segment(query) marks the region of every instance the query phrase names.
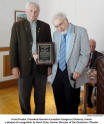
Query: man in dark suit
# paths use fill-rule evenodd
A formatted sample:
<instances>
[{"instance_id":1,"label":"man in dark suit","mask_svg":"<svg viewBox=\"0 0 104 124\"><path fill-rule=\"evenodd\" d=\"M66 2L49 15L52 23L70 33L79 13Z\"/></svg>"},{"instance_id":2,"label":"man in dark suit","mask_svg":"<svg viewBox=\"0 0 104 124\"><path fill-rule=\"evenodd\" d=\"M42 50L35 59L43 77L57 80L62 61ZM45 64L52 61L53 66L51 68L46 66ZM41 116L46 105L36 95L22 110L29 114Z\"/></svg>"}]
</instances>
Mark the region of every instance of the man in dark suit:
<instances>
[{"instance_id":1,"label":"man in dark suit","mask_svg":"<svg viewBox=\"0 0 104 124\"><path fill-rule=\"evenodd\" d=\"M90 41L90 55L88 67L90 69L92 68L96 68L96 59L100 56L101 56L103 55L99 52L95 50L96 46L96 41L94 39L90 39L89 43ZM92 108L93 106L91 100L92 93L93 89L94 86L91 86L90 82L88 85L88 98L87 96L88 100L87 99L88 103L88 107Z\"/></svg>"},{"instance_id":2,"label":"man in dark suit","mask_svg":"<svg viewBox=\"0 0 104 124\"><path fill-rule=\"evenodd\" d=\"M50 42L52 41L51 37L50 26L46 23L39 20L37 20L39 13L40 9L38 4L34 2L28 2L26 5L26 11L27 19L14 23L13 28L12 26L10 45L10 61L13 75L17 77L15 78L18 78L19 98L21 109L23 114L29 114L31 113L30 100L32 88L32 86L35 87L34 92L35 112L37 114L44 114L45 110L45 93L46 89L47 75L51 73L51 69L50 67L41 65L42 66L36 65L36 64L35 58L37 57L36 48L36 43L39 42ZM33 56L34 54L34 58Z\"/></svg>"}]
</instances>

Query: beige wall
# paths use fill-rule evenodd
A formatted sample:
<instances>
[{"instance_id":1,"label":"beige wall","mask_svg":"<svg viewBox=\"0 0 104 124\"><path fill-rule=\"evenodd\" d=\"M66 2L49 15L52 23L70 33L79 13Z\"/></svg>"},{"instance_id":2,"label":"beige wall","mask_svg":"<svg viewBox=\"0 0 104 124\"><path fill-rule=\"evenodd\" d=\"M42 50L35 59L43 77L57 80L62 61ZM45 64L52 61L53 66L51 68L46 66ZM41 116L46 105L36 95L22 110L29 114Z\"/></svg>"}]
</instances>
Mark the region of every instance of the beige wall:
<instances>
[{"instance_id":1,"label":"beige wall","mask_svg":"<svg viewBox=\"0 0 104 124\"><path fill-rule=\"evenodd\" d=\"M102 51L104 51L104 19L104 0L42 0L43 4L44 2L45 4L42 9L42 10L44 9L46 17L43 17L43 20L47 21L51 26L53 32L54 30L54 28L52 24L52 18L54 14L61 11L66 13L68 17L70 22L72 22L72 23L80 26L84 26L87 30L88 32L89 38L94 38L96 40L97 44L97 50Z\"/></svg>"},{"instance_id":2,"label":"beige wall","mask_svg":"<svg viewBox=\"0 0 104 124\"><path fill-rule=\"evenodd\" d=\"M30 1L28 0L0 0L0 47L10 46L9 45L10 36L11 32L11 28L14 22L14 11L17 10L23 10L25 9L25 5L27 1ZM33 1L37 1L37 2L40 0L31 0Z\"/></svg>"},{"instance_id":3,"label":"beige wall","mask_svg":"<svg viewBox=\"0 0 104 124\"><path fill-rule=\"evenodd\" d=\"M66 13L68 17L70 22L77 25L83 26L87 29L89 37L90 38L94 38L97 42L97 50L102 51L104 51L104 18L103 14L104 10L104 0L36 0L37 1L39 2L41 10L40 12L40 16L39 18L49 23L53 32L55 30L53 26L52 21L53 15L57 12L58 12L62 11ZM0 0L0 47L5 47L9 46L9 42L10 38L11 28L14 22L14 11L17 10L24 10L25 3L29 0ZM0 80L6 80L11 78L12 77L7 77L3 78L2 73L3 64L2 61L3 55L8 54L8 52L4 52L0 53Z\"/></svg>"}]
</instances>

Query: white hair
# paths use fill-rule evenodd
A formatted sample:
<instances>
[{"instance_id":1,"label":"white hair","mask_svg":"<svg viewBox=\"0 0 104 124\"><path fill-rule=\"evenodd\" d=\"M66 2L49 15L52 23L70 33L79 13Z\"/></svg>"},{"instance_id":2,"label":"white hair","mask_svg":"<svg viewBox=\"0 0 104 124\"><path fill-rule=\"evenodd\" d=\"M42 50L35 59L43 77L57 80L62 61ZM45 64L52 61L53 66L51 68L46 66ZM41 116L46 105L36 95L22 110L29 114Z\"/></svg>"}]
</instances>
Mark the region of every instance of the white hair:
<instances>
[{"instance_id":1,"label":"white hair","mask_svg":"<svg viewBox=\"0 0 104 124\"><path fill-rule=\"evenodd\" d=\"M88 41L92 41L96 43L96 41L92 38Z\"/></svg>"},{"instance_id":2,"label":"white hair","mask_svg":"<svg viewBox=\"0 0 104 124\"><path fill-rule=\"evenodd\" d=\"M54 16L52 21L53 23L56 19L61 18L64 20L65 19L67 19L66 14L65 14L61 12L59 13L58 13L55 15Z\"/></svg>"},{"instance_id":3,"label":"white hair","mask_svg":"<svg viewBox=\"0 0 104 124\"><path fill-rule=\"evenodd\" d=\"M30 4L35 5L39 8L39 12L40 11L40 7L38 3L36 2L30 1L26 3L25 8L26 9L28 9L29 5L32 5Z\"/></svg>"}]
</instances>

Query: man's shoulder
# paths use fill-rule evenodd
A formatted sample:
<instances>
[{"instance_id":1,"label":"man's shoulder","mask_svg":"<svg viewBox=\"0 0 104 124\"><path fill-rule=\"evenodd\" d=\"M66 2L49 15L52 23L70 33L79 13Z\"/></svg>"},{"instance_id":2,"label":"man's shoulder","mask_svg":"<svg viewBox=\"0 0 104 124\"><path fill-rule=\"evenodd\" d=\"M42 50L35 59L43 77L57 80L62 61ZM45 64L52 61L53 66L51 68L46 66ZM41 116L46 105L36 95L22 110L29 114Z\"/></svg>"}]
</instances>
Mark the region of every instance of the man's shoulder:
<instances>
[{"instance_id":1,"label":"man's shoulder","mask_svg":"<svg viewBox=\"0 0 104 124\"><path fill-rule=\"evenodd\" d=\"M97 57L102 56L104 55L100 52L99 51L95 51L95 55L96 53Z\"/></svg>"},{"instance_id":2,"label":"man's shoulder","mask_svg":"<svg viewBox=\"0 0 104 124\"><path fill-rule=\"evenodd\" d=\"M73 29L74 27L74 31L77 32L85 32L86 31L86 27L85 29L84 27L72 24L71 25Z\"/></svg>"},{"instance_id":3,"label":"man's shoulder","mask_svg":"<svg viewBox=\"0 0 104 124\"><path fill-rule=\"evenodd\" d=\"M18 21L13 24L14 26L18 27L25 24L26 23L30 23L25 19L23 20Z\"/></svg>"},{"instance_id":4,"label":"man's shoulder","mask_svg":"<svg viewBox=\"0 0 104 124\"><path fill-rule=\"evenodd\" d=\"M49 28L49 24L43 21L39 20L37 20L37 22L39 25L48 26Z\"/></svg>"},{"instance_id":5,"label":"man's shoulder","mask_svg":"<svg viewBox=\"0 0 104 124\"><path fill-rule=\"evenodd\" d=\"M58 31L54 31L53 33L53 37L56 37L61 36L61 33Z\"/></svg>"}]
</instances>

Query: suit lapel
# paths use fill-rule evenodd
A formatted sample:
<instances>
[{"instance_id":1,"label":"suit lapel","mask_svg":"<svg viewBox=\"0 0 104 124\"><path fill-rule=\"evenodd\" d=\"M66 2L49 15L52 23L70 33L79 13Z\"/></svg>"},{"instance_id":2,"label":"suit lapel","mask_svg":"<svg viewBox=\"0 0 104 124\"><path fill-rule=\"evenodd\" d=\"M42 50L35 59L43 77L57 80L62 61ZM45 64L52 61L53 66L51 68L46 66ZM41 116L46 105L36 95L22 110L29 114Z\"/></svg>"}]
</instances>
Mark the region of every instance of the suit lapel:
<instances>
[{"instance_id":1,"label":"suit lapel","mask_svg":"<svg viewBox=\"0 0 104 124\"><path fill-rule=\"evenodd\" d=\"M71 32L69 40L69 45L70 43L69 47L68 54L68 60L70 57L74 46L75 38L74 27L71 23Z\"/></svg>"},{"instance_id":2,"label":"suit lapel","mask_svg":"<svg viewBox=\"0 0 104 124\"><path fill-rule=\"evenodd\" d=\"M56 41L59 41L55 43L57 43L57 47L58 53L59 53L61 42L61 33L57 34L59 35L58 38L60 38Z\"/></svg>"},{"instance_id":3,"label":"suit lapel","mask_svg":"<svg viewBox=\"0 0 104 124\"><path fill-rule=\"evenodd\" d=\"M36 31L36 42L38 42L39 35L40 31L40 24L39 20L37 20Z\"/></svg>"},{"instance_id":4,"label":"suit lapel","mask_svg":"<svg viewBox=\"0 0 104 124\"><path fill-rule=\"evenodd\" d=\"M28 40L26 41L33 41L31 30L30 25L30 23L26 20L24 24L25 29L27 38Z\"/></svg>"},{"instance_id":5,"label":"suit lapel","mask_svg":"<svg viewBox=\"0 0 104 124\"><path fill-rule=\"evenodd\" d=\"M30 25L30 24L26 19L24 26L25 24L26 35L28 39L28 40L32 40L33 42L32 35ZM37 22L36 27L36 42L38 42L40 30L40 23L38 19L37 21L36 24ZM30 36L31 36L31 37L30 38Z\"/></svg>"}]
</instances>

